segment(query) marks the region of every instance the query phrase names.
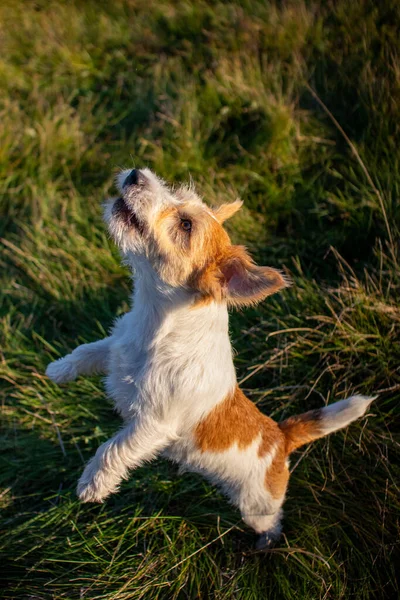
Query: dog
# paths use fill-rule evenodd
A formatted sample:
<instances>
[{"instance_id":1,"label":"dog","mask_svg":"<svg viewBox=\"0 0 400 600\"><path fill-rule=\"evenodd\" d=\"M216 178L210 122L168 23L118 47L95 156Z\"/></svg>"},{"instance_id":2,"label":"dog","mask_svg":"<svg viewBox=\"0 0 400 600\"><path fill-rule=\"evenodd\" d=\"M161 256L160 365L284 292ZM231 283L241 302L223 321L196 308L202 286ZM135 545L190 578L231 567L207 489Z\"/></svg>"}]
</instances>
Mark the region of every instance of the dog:
<instances>
[{"instance_id":1,"label":"dog","mask_svg":"<svg viewBox=\"0 0 400 600\"><path fill-rule=\"evenodd\" d=\"M189 185L173 189L148 169L123 171L117 177L120 198L106 202L104 215L109 231L135 275L132 309L116 321L109 337L77 347L73 352L48 365L46 373L57 384L71 381L81 374L106 373L106 390L124 421L123 429L99 447L94 457L88 463L78 483L77 493L82 502L100 502L116 491L132 470L161 454L188 470L200 473L220 488L240 511L244 522L258 534L258 548L269 548L281 535L282 508L289 479L289 456L296 449L343 427L364 415L374 398L357 395L277 423L260 412L238 387L228 329L228 307L243 307L257 303L288 286L290 281L277 269L256 265L244 247L232 244L222 224L239 210L242 204L239 200L211 210Z\"/></svg>"}]
</instances>

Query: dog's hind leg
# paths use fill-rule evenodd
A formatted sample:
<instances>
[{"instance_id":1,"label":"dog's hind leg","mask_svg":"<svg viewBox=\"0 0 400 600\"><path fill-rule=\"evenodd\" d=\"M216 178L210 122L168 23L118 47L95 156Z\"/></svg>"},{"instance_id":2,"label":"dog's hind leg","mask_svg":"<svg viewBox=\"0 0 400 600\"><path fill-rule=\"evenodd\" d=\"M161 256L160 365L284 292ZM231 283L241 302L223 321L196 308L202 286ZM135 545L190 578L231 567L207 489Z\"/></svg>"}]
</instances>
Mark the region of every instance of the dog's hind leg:
<instances>
[{"instance_id":1,"label":"dog's hind leg","mask_svg":"<svg viewBox=\"0 0 400 600\"><path fill-rule=\"evenodd\" d=\"M247 484L241 487L239 499L239 506L244 522L258 534L257 549L268 548L274 545L280 537L281 533L282 506L284 501L289 478L288 464L284 445L280 444L277 448L272 462L259 470L254 470L254 474Z\"/></svg>"},{"instance_id":2,"label":"dog's hind leg","mask_svg":"<svg viewBox=\"0 0 400 600\"><path fill-rule=\"evenodd\" d=\"M264 501L259 500L255 501L250 492L242 491L239 507L241 511L243 521L258 534L257 545L257 549L272 547L279 539L282 531L281 523L282 515L281 506L284 500L284 496L278 500L271 500L267 493Z\"/></svg>"},{"instance_id":3,"label":"dog's hind leg","mask_svg":"<svg viewBox=\"0 0 400 600\"><path fill-rule=\"evenodd\" d=\"M272 547L280 538L282 531L281 521L282 515L281 505L283 504L284 496L278 501L270 502L269 498L264 502L249 504L247 497L245 502L242 496L240 507L243 521L258 534L256 545L257 549L268 548Z\"/></svg>"},{"instance_id":4,"label":"dog's hind leg","mask_svg":"<svg viewBox=\"0 0 400 600\"><path fill-rule=\"evenodd\" d=\"M46 370L46 375L56 383L63 383L75 380L79 374L84 374L89 375L95 373L103 373L106 371L110 349L112 342L112 336L92 343L80 345L71 353L60 359L49 364Z\"/></svg>"},{"instance_id":5,"label":"dog's hind leg","mask_svg":"<svg viewBox=\"0 0 400 600\"><path fill-rule=\"evenodd\" d=\"M169 424L160 423L153 419L140 420L136 421L127 425L113 437L99 447L95 455L86 466L77 486L77 494L83 502L101 502L109 495L117 490L122 480L127 478L129 471L139 466L144 462L152 460L176 437L174 428Z\"/></svg>"}]
</instances>

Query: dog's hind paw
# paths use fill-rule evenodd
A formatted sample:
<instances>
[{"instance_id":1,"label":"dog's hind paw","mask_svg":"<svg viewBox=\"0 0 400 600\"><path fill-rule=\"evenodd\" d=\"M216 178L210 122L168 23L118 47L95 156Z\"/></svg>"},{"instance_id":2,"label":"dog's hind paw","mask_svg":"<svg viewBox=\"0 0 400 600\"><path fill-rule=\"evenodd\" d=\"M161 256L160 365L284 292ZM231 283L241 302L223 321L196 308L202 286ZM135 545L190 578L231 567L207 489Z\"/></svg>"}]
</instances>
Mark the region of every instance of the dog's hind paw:
<instances>
[{"instance_id":1,"label":"dog's hind paw","mask_svg":"<svg viewBox=\"0 0 400 600\"><path fill-rule=\"evenodd\" d=\"M88 484L79 482L77 488L77 494L81 502L88 503L86 502L103 503L104 498L99 492L99 491L93 483Z\"/></svg>"},{"instance_id":2,"label":"dog's hind paw","mask_svg":"<svg viewBox=\"0 0 400 600\"><path fill-rule=\"evenodd\" d=\"M49 364L46 370L46 375L54 382L58 384L72 381L77 378L78 374L75 364L70 360L66 358L62 358Z\"/></svg>"},{"instance_id":3,"label":"dog's hind paw","mask_svg":"<svg viewBox=\"0 0 400 600\"><path fill-rule=\"evenodd\" d=\"M279 540L280 536L280 531L278 532L273 530L271 531L267 531L262 533L258 535L256 543L256 550L265 550L273 548Z\"/></svg>"},{"instance_id":4,"label":"dog's hind paw","mask_svg":"<svg viewBox=\"0 0 400 600\"><path fill-rule=\"evenodd\" d=\"M78 482L76 492L80 500L85 503L90 502L101 503L113 492L107 486L101 471L95 471L92 467L93 463L89 462Z\"/></svg>"}]
</instances>

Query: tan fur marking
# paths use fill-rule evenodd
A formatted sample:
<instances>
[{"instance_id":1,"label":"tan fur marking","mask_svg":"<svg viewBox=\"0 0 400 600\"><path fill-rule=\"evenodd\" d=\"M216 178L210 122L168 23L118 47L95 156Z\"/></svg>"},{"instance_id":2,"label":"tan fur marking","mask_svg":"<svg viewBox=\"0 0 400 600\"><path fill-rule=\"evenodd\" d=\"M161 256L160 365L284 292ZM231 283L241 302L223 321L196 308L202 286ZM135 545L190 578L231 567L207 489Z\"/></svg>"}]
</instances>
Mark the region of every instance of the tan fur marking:
<instances>
[{"instance_id":1,"label":"tan fur marking","mask_svg":"<svg viewBox=\"0 0 400 600\"><path fill-rule=\"evenodd\" d=\"M281 498L284 494L286 490L289 478L289 470L286 463L286 457L287 457L284 443L280 443L277 449L276 455L270 467L267 469L265 479L265 485L267 489L275 499Z\"/></svg>"},{"instance_id":2,"label":"tan fur marking","mask_svg":"<svg viewBox=\"0 0 400 600\"><path fill-rule=\"evenodd\" d=\"M168 207L163 209L156 217L155 224L155 228L158 228L163 220L164 220L174 213L176 213L176 209L177 210L175 206L171 206L173 207Z\"/></svg>"},{"instance_id":3,"label":"tan fur marking","mask_svg":"<svg viewBox=\"0 0 400 600\"><path fill-rule=\"evenodd\" d=\"M200 292L201 296L199 301L205 303L207 297L211 300L221 301L223 298L223 291L221 283L221 273L218 265L223 261L231 246L228 234L210 215L207 215L207 227L201 244L194 248L191 256L193 268L192 274L188 282L189 286Z\"/></svg>"},{"instance_id":4,"label":"tan fur marking","mask_svg":"<svg viewBox=\"0 0 400 600\"><path fill-rule=\"evenodd\" d=\"M195 300L190 308L190 310L197 309L208 305L213 301L213 297L210 295L199 295Z\"/></svg>"},{"instance_id":5,"label":"tan fur marking","mask_svg":"<svg viewBox=\"0 0 400 600\"><path fill-rule=\"evenodd\" d=\"M279 422L279 427L283 433L286 439L286 452L288 455L296 449L322 436L323 435L319 425L321 410L313 410L303 414L291 417L280 423Z\"/></svg>"},{"instance_id":6,"label":"tan fur marking","mask_svg":"<svg viewBox=\"0 0 400 600\"><path fill-rule=\"evenodd\" d=\"M261 441L257 456L262 457L278 442L283 441L283 436L277 424L271 419L262 414L254 404L245 396L238 386L234 393L213 409L197 426L195 430L195 439L202 452L208 451L219 452L224 451L236 443L240 450L246 449L261 433Z\"/></svg>"}]
</instances>

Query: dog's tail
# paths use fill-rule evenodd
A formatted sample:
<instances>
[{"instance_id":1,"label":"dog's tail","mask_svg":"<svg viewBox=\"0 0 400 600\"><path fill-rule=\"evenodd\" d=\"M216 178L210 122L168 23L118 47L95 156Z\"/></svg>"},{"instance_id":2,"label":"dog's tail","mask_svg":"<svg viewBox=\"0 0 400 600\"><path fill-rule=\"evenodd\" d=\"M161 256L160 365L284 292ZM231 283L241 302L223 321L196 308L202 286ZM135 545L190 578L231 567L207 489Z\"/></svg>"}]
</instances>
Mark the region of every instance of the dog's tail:
<instances>
[{"instance_id":1,"label":"dog's tail","mask_svg":"<svg viewBox=\"0 0 400 600\"><path fill-rule=\"evenodd\" d=\"M289 454L299 447L347 426L349 424L360 417L363 416L372 402L378 396L370 397L356 395L347 399L339 401L325 407L307 412L287 419L278 424L285 436L286 440L286 452Z\"/></svg>"}]
</instances>

